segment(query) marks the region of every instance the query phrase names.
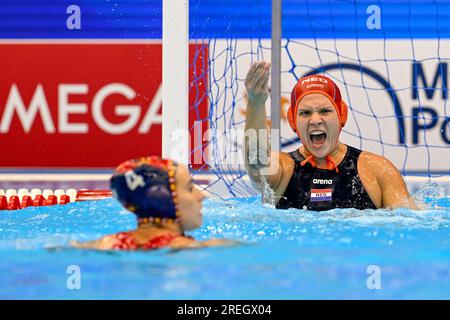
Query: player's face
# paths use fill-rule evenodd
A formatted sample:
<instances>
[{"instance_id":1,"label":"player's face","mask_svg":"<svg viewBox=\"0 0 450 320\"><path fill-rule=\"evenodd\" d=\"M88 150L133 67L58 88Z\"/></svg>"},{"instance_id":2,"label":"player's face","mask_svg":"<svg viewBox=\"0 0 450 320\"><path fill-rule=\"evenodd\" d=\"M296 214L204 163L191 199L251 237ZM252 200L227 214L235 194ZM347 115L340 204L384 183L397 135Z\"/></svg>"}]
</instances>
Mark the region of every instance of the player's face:
<instances>
[{"instance_id":1,"label":"player's face","mask_svg":"<svg viewBox=\"0 0 450 320\"><path fill-rule=\"evenodd\" d=\"M186 231L195 229L201 226L202 222L202 202L205 197L201 191L194 184L191 176L186 166L179 164L177 170L175 177L176 187L178 202L179 212L181 216L181 223L182 229Z\"/></svg>"},{"instance_id":2,"label":"player's face","mask_svg":"<svg viewBox=\"0 0 450 320\"><path fill-rule=\"evenodd\" d=\"M338 114L330 100L325 96L321 94L309 94L302 98L298 105L297 116L297 128L302 142L315 157L320 159L334 151L337 146L340 129Z\"/></svg>"}]
</instances>

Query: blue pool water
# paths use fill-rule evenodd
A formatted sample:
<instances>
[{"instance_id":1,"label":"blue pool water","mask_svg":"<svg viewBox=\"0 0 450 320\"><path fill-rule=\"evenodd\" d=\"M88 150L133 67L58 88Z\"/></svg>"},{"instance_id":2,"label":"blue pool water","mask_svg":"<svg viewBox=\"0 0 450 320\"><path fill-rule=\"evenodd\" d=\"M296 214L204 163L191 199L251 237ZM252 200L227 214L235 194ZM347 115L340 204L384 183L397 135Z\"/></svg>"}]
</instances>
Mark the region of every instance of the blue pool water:
<instances>
[{"instance_id":1,"label":"blue pool water","mask_svg":"<svg viewBox=\"0 0 450 320\"><path fill-rule=\"evenodd\" d=\"M419 211L401 210L334 210L322 213L293 210L277 210L261 204L259 198L234 199L226 201L209 199L205 202L203 227L191 233L196 238L224 237L241 240L244 244L236 247L178 251L161 250L149 252L97 252L64 248L70 239L87 240L135 227L135 219L112 199L50 207L30 208L19 211L0 211L0 299L315 299L427 299L436 298L450 299L450 197L428 198L429 209ZM80 290L67 289L68 269L72 264L78 266L81 273ZM373 289L374 280L377 275L381 289ZM372 290L367 287L368 277L372 286ZM49 250L48 247L64 247Z\"/></svg>"}]
</instances>

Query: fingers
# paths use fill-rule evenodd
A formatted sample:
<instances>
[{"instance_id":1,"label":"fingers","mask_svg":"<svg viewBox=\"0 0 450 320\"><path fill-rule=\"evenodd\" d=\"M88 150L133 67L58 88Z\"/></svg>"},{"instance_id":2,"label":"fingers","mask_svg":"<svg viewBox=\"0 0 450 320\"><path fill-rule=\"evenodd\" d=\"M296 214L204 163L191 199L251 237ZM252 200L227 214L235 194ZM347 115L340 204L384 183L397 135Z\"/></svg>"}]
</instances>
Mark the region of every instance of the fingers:
<instances>
[{"instance_id":1,"label":"fingers","mask_svg":"<svg viewBox=\"0 0 450 320\"><path fill-rule=\"evenodd\" d=\"M258 68L259 64L259 62L254 62L251 66L248 72L247 73L245 81L246 83L250 81L252 79L256 69Z\"/></svg>"},{"instance_id":2,"label":"fingers","mask_svg":"<svg viewBox=\"0 0 450 320\"><path fill-rule=\"evenodd\" d=\"M259 77L256 85L256 89L262 90L266 90L268 86L268 82L270 74L270 63L267 67L266 65L263 75Z\"/></svg>"},{"instance_id":3,"label":"fingers","mask_svg":"<svg viewBox=\"0 0 450 320\"><path fill-rule=\"evenodd\" d=\"M250 69L247 74L245 82L246 87L250 89L251 89L255 87L255 83L257 79L257 74L261 71L259 71L261 68L261 62L257 62L253 63Z\"/></svg>"},{"instance_id":4,"label":"fingers","mask_svg":"<svg viewBox=\"0 0 450 320\"><path fill-rule=\"evenodd\" d=\"M267 75L263 81L259 83L259 90L263 91L268 90L269 75L268 77Z\"/></svg>"},{"instance_id":5,"label":"fingers","mask_svg":"<svg viewBox=\"0 0 450 320\"><path fill-rule=\"evenodd\" d=\"M265 86L269 77L270 71L270 62L260 61L252 64L252 65L248 72L245 80L245 84L247 88L251 88L260 89L264 88L264 84Z\"/></svg>"}]
</instances>

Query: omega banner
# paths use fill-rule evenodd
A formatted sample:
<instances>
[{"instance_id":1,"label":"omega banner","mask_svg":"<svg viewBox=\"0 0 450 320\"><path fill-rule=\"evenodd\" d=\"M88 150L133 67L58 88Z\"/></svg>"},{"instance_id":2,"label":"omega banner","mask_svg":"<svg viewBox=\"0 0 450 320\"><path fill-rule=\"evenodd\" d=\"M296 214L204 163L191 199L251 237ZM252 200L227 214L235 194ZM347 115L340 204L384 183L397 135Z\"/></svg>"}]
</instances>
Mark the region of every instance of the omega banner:
<instances>
[{"instance_id":1,"label":"omega banner","mask_svg":"<svg viewBox=\"0 0 450 320\"><path fill-rule=\"evenodd\" d=\"M31 168L110 168L129 158L146 155L160 155L162 130L161 121L162 91L161 84L162 48L161 42L123 43L0 43L0 167ZM203 85L207 81L201 81L195 95L190 94L190 105L196 104L196 108L191 108L190 119L191 124L199 117L205 119L207 112L206 99L199 103L194 101L205 92ZM191 57L195 51L195 45L190 45ZM198 74L202 65L195 65ZM207 130L207 124L203 124L203 131ZM203 63L197 56L197 64ZM191 71L195 68L191 62Z\"/></svg>"}]
</instances>

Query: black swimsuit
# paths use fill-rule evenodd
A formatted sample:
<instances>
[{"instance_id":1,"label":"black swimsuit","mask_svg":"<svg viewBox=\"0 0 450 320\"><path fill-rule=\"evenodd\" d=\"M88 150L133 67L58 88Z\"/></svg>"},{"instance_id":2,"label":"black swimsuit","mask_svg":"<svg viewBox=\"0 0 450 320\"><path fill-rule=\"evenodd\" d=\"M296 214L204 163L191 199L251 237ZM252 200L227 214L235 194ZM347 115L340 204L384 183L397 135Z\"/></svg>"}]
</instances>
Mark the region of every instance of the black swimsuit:
<instances>
[{"instance_id":1,"label":"black swimsuit","mask_svg":"<svg viewBox=\"0 0 450 320\"><path fill-rule=\"evenodd\" d=\"M290 207L318 211L328 210L336 208L376 209L377 208L371 200L362 184L357 171L357 163L361 150L347 146L347 152L341 163L337 167L339 171L314 168L308 162L302 167L300 163L305 159L298 150L289 153L295 162L295 169L283 196L278 203L276 207L280 209L286 209Z\"/></svg>"}]
</instances>

